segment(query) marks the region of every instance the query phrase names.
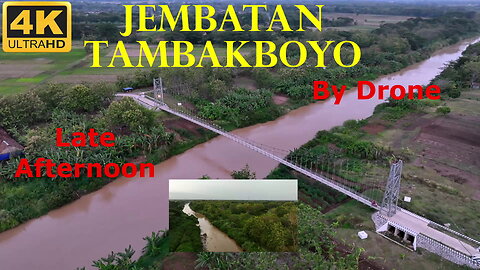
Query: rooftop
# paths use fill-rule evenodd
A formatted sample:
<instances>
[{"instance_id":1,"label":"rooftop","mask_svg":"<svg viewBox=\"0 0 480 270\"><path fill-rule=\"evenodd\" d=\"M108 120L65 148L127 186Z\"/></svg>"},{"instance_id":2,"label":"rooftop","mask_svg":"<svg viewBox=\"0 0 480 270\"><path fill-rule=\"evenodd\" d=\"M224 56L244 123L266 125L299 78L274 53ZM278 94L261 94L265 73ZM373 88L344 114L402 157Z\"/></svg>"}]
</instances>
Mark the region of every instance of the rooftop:
<instances>
[{"instance_id":1,"label":"rooftop","mask_svg":"<svg viewBox=\"0 0 480 270\"><path fill-rule=\"evenodd\" d=\"M23 147L11 137L10 136L3 128L0 128L0 154L4 154L13 152L24 149L23 148Z\"/></svg>"}]
</instances>

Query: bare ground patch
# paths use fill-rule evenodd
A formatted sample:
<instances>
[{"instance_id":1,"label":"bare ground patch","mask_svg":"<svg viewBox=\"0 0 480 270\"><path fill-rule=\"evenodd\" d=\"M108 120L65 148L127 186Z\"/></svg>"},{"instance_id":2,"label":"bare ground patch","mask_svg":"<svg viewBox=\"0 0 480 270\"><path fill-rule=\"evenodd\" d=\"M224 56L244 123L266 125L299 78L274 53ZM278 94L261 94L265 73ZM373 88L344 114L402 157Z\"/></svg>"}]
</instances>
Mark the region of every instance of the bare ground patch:
<instances>
[{"instance_id":1,"label":"bare ground patch","mask_svg":"<svg viewBox=\"0 0 480 270\"><path fill-rule=\"evenodd\" d=\"M450 179L455 182L467 185L472 188L474 198L480 200L480 178L479 174L480 162L480 118L461 115L448 115L448 116L435 118L430 121L425 121L418 136L414 139L414 143L420 144L423 149L420 156L414 163L416 165L422 164L427 165L436 171L441 175Z\"/></svg>"},{"instance_id":2,"label":"bare ground patch","mask_svg":"<svg viewBox=\"0 0 480 270\"><path fill-rule=\"evenodd\" d=\"M37 76L45 71L44 64L40 63L37 63L34 61L28 63L4 63L0 62L0 79L19 78L29 78Z\"/></svg>"},{"instance_id":3,"label":"bare ground patch","mask_svg":"<svg viewBox=\"0 0 480 270\"><path fill-rule=\"evenodd\" d=\"M256 82L252 79L248 77L244 76L238 76L234 81L234 86L240 88L244 88L250 90L254 90L258 89Z\"/></svg>"},{"instance_id":4,"label":"bare ground patch","mask_svg":"<svg viewBox=\"0 0 480 270\"><path fill-rule=\"evenodd\" d=\"M379 133L385 130L387 128L383 125L378 123L370 123L361 128L361 129L369 134L370 134L374 135Z\"/></svg>"},{"instance_id":5,"label":"bare ground patch","mask_svg":"<svg viewBox=\"0 0 480 270\"><path fill-rule=\"evenodd\" d=\"M281 105L287 103L289 99L288 97L281 95L274 95L273 98L273 102L277 105Z\"/></svg>"},{"instance_id":6,"label":"bare ground patch","mask_svg":"<svg viewBox=\"0 0 480 270\"><path fill-rule=\"evenodd\" d=\"M176 133L177 130L185 130L197 136L201 136L200 132L197 130L201 127L189 121L182 119L172 119L170 120L165 120L163 123L164 125L167 129Z\"/></svg>"},{"instance_id":7,"label":"bare ground patch","mask_svg":"<svg viewBox=\"0 0 480 270\"><path fill-rule=\"evenodd\" d=\"M188 252L176 252L169 256L163 261L162 269L165 270L184 270L199 269L201 270L206 268L196 268L196 261L197 257L196 253Z\"/></svg>"}]
</instances>

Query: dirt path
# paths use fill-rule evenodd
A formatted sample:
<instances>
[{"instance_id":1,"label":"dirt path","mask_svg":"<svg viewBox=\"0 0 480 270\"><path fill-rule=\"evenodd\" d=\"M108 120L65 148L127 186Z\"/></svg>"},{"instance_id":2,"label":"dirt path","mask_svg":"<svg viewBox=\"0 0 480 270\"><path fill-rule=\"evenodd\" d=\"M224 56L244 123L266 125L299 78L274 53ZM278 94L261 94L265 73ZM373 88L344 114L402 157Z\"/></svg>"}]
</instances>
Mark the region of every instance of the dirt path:
<instances>
[{"instance_id":1,"label":"dirt path","mask_svg":"<svg viewBox=\"0 0 480 270\"><path fill-rule=\"evenodd\" d=\"M164 260L162 270L189 270L196 269L203 270L206 268L195 268L196 263L197 255L196 253L186 252L176 252L169 256Z\"/></svg>"}]
</instances>

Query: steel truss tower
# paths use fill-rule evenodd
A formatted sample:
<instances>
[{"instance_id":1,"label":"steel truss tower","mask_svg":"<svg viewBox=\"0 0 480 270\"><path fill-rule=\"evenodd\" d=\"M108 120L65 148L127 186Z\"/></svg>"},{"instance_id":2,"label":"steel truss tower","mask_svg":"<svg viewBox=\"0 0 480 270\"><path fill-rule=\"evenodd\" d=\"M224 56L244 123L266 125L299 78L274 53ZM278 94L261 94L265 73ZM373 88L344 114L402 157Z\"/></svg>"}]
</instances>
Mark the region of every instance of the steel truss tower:
<instances>
[{"instance_id":1,"label":"steel truss tower","mask_svg":"<svg viewBox=\"0 0 480 270\"><path fill-rule=\"evenodd\" d=\"M403 166L403 162L404 161L400 160L395 163L393 163L390 169L389 177L387 183L381 207L381 213L390 217L396 213L400 190L400 186L401 176Z\"/></svg>"},{"instance_id":2,"label":"steel truss tower","mask_svg":"<svg viewBox=\"0 0 480 270\"><path fill-rule=\"evenodd\" d=\"M153 88L154 97L155 99L160 100L163 104L164 102L164 92L162 78L154 78L153 81L154 90Z\"/></svg>"}]
</instances>

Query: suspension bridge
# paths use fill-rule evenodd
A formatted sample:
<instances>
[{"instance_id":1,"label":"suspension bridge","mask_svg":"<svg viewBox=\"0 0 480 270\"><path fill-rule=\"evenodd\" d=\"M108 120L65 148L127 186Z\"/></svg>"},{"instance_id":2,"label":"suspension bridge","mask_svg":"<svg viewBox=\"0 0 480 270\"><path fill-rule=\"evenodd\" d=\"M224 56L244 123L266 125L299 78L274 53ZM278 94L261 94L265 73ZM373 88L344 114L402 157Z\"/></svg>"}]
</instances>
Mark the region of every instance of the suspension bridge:
<instances>
[{"instance_id":1,"label":"suspension bridge","mask_svg":"<svg viewBox=\"0 0 480 270\"><path fill-rule=\"evenodd\" d=\"M366 188L378 188L376 184L361 186L357 183L349 181L338 176L338 170L329 171L317 165L313 161L294 154L290 151L273 147L255 142L238 136L225 130L216 124L201 118L197 116L179 103L168 106L164 101L164 93L161 80L154 79L154 90L140 93L118 93L117 97L129 97L148 109L164 111L200 126L218 134L276 161L296 171L360 202L376 211L372 216L377 232L383 235L394 235L393 239L399 239L408 246L415 250L419 248L425 249L455 263L468 266L475 269L480 269L480 242L440 224L434 222L400 207L397 205L400 191L400 181L403 164L401 160L392 164L381 203L379 203L365 192ZM335 163L331 162L328 167L335 167Z\"/></svg>"}]
</instances>

